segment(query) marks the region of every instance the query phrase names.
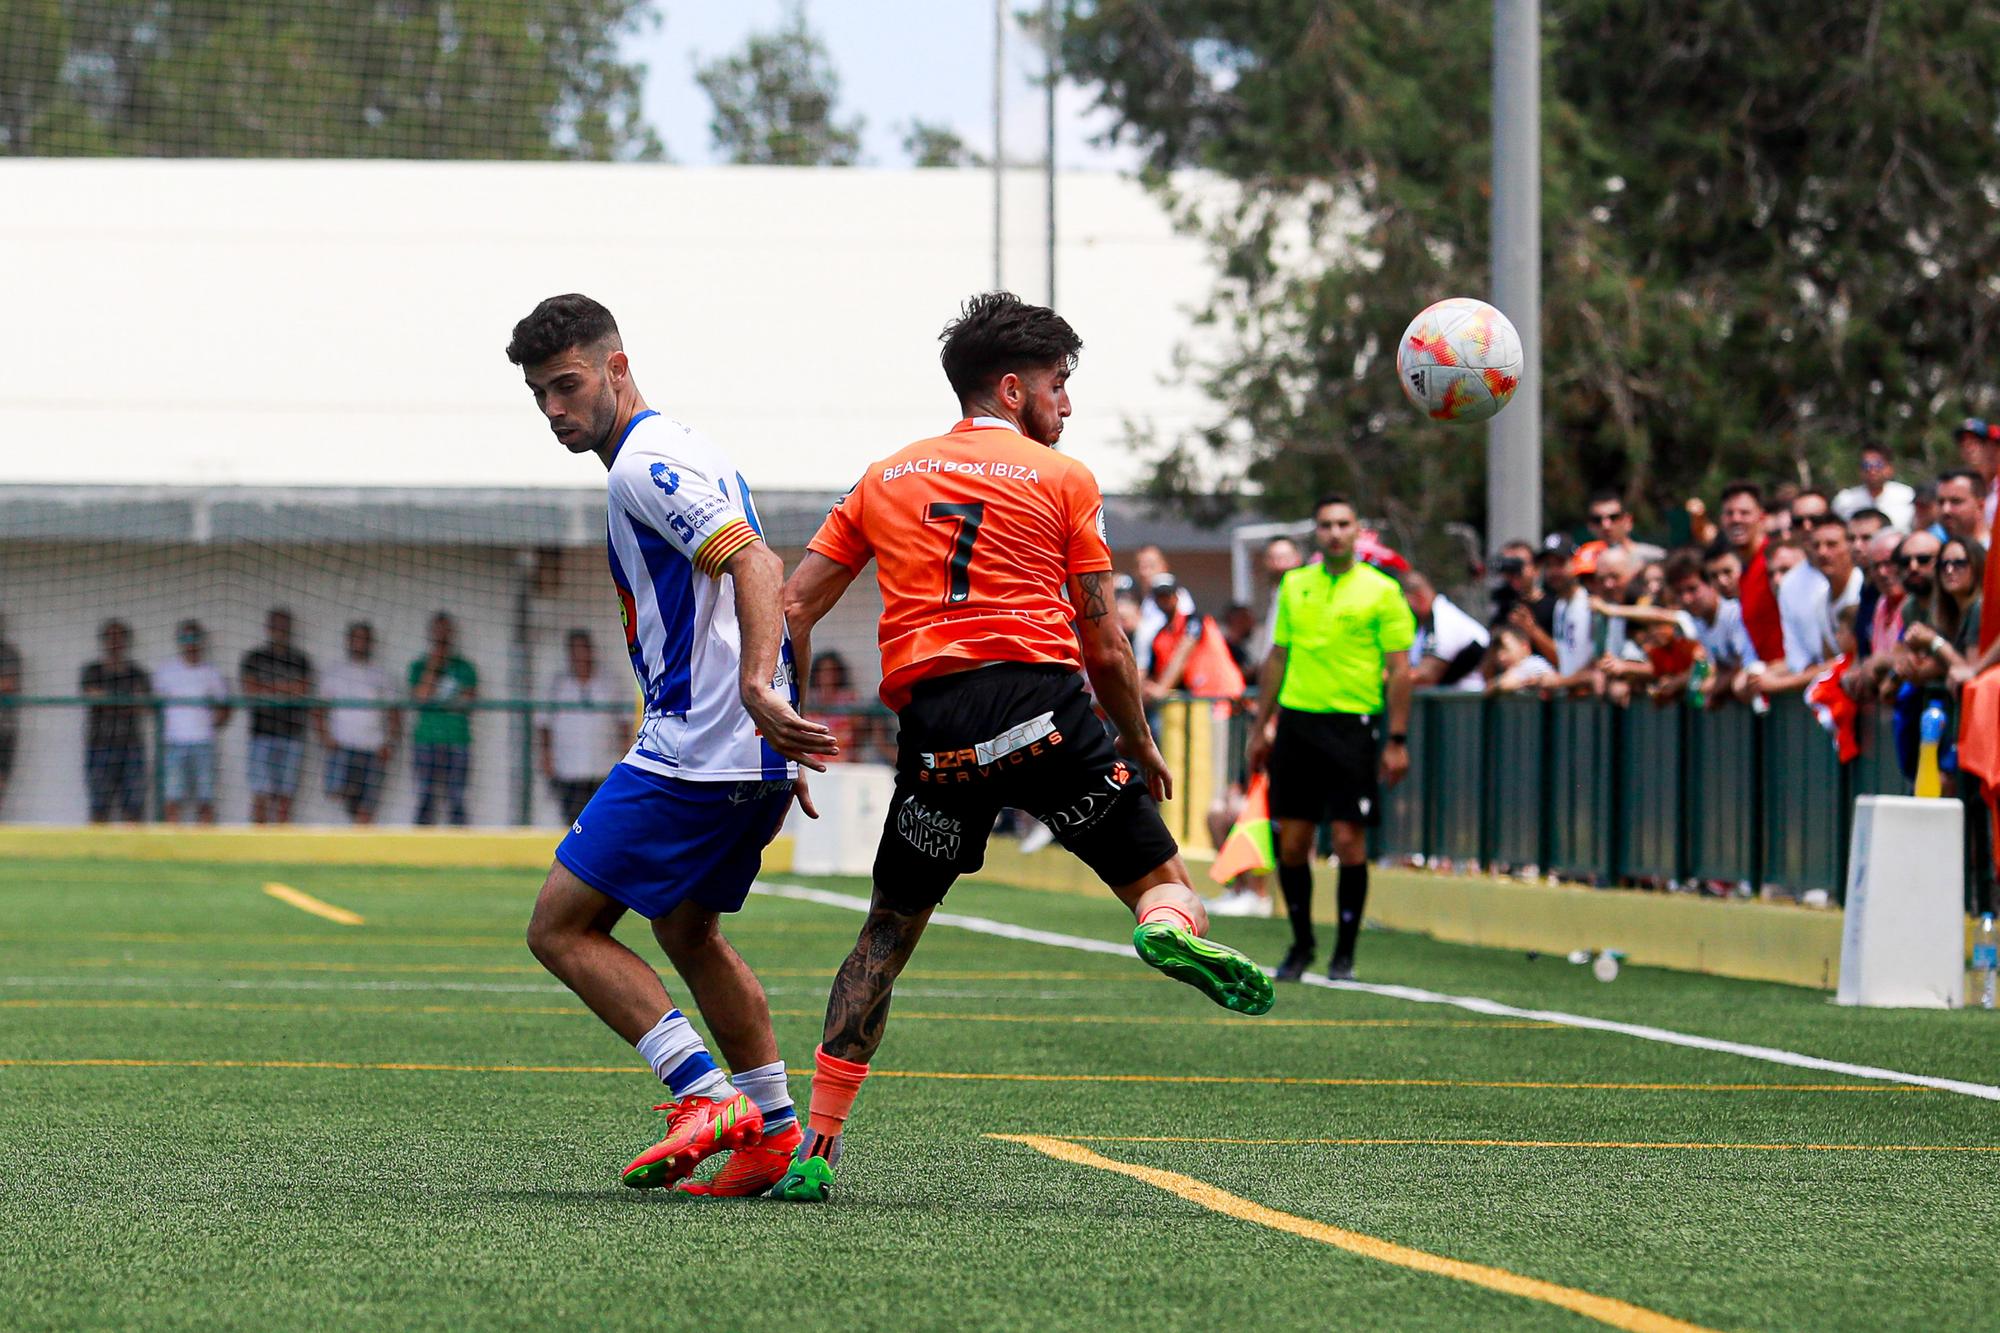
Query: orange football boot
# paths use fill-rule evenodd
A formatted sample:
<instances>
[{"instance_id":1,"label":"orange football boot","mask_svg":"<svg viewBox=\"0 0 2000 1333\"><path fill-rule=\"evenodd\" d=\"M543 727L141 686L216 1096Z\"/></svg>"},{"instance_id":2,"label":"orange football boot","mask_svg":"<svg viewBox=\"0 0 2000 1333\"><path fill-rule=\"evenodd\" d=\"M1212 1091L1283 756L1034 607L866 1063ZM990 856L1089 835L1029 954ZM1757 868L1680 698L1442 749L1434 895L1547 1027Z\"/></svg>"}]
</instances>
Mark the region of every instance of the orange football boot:
<instances>
[{"instance_id":1,"label":"orange football boot","mask_svg":"<svg viewBox=\"0 0 2000 1333\"><path fill-rule=\"evenodd\" d=\"M762 1114L748 1096L739 1093L724 1100L695 1096L653 1107L668 1114L668 1135L632 1161L622 1172L622 1183L632 1188L656 1188L686 1178L701 1161L718 1152L737 1149L762 1138Z\"/></svg>"},{"instance_id":2,"label":"orange football boot","mask_svg":"<svg viewBox=\"0 0 2000 1333\"><path fill-rule=\"evenodd\" d=\"M802 1131L795 1119L756 1142L735 1150L719 1172L709 1180L683 1180L675 1186L676 1192L699 1197L752 1197L762 1195L787 1172L792 1156L802 1141Z\"/></svg>"}]
</instances>

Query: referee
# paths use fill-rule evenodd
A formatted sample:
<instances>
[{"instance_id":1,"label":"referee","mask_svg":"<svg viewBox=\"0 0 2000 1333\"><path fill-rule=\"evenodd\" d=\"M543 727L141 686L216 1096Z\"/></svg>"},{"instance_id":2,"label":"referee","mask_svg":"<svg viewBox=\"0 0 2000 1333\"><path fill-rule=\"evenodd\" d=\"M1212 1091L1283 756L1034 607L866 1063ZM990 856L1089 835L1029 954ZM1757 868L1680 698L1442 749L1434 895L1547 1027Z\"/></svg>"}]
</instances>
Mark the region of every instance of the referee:
<instances>
[{"instance_id":1,"label":"referee","mask_svg":"<svg viewBox=\"0 0 2000 1333\"><path fill-rule=\"evenodd\" d=\"M1395 578L1354 557L1359 525L1355 509L1344 496L1327 496L1315 506L1316 539L1323 559L1285 573L1279 587L1272 650L1261 669L1256 723L1247 748L1250 770L1259 772L1269 760L1270 808L1277 827L1279 879L1294 934L1293 944L1275 974L1278 980L1298 980L1314 959L1311 854L1318 824L1330 821L1338 863L1338 930L1328 976L1351 980L1354 948L1367 896L1366 828L1378 822L1380 784L1394 785L1408 772L1407 725L1411 687L1407 654L1415 635L1415 622ZM1386 746L1378 734L1386 695L1388 719Z\"/></svg>"}]
</instances>

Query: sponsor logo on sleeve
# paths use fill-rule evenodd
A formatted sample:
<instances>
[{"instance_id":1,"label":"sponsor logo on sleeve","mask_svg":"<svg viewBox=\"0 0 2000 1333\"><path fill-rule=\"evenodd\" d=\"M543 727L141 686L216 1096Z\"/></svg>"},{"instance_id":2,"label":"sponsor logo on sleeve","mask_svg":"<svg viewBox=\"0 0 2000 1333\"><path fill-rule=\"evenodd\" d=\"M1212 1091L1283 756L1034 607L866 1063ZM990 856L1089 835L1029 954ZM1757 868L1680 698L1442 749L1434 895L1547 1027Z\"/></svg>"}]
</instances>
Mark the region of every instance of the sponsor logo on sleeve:
<instances>
[{"instance_id":1,"label":"sponsor logo on sleeve","mask_svg":"<svg viewBox=\"0 0 2000 1333\"><path fill-rule=\"evenodd\" d=\"M669 496L676 492L680 484L679 474L661 462L653 462L649 470L653 483Z\"/></svg>"}]
</instances>

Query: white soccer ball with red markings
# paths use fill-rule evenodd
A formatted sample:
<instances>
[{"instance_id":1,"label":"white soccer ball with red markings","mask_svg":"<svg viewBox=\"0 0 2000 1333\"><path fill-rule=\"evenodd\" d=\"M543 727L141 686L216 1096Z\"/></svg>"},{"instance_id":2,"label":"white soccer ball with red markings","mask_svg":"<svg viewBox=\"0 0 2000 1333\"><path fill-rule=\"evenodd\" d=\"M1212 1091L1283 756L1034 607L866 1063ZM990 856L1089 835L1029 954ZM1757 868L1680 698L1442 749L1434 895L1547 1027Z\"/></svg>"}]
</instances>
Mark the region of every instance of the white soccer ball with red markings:
<instances>
[{"instance_id":1,"label":"white soccer ball with red markings","mask_svg":"<svg viewBox=\"0 0 2000 1333\"><path fill-rule=\"evenodd\" d=\"M1410 323L1397 349L1397 367L1403 391L1413 404L1437 421L1468 422L1489 419L1510 402L1523 370L1524 357L1519 334L1507 317L1491 304L1471 298L1448 298L1426 308Z\"/></svg>"}]
</instances>

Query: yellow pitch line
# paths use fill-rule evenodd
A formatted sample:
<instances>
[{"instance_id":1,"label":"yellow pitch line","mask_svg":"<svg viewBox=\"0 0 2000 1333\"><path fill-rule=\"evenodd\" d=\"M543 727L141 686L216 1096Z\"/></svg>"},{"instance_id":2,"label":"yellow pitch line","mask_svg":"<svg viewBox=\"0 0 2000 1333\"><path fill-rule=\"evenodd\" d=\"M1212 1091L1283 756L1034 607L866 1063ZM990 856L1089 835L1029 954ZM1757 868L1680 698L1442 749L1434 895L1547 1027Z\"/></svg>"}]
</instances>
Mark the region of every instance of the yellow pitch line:
<instances>
[{"instance_id":1,"label":"yellow pitch line","mask_svg":"<svg viewBox=\"0 0 2000 1333\"><path fill-rule=\"evenodd\" d=\"M86 1059L0 1059L0 1067L47 1068L143 1068L374 1071L481 1073L631 1074L648 1072L629 1066L561 1066L452 1064L384 1062L204 1060L153 1060L110 1058Z\"/></svg>"},{"instance_id":2,"label":"yellow pitch line","mask_svg":"<svg viewBox=\"0 0 2000 1333\"><path fill-rule=\"evenodd\" d=\"M95 968L116 968L123 972L188 969L206 972L229 971L273 972L391 973L547 976L546 970L538 965L518 964L479 965L430 962L420 963L366 963L318 960L233 960L77 958L63 961L66 966ZM814 974L831 977L831 973Z\"/></svg>"},{"instance_id":3,"label":"yellow pitch line","mask_svg":"<svg viewBox=\"0 0 2000 1333\"><path fill-rule=\"evenodd\" d=\"M369 963L330 961L74 958L61 961L64 966L119 969L125 971L168 969L366 973L443 973L546 976L545 968L531 964ZM1153 981L1156 975L1146 970L1136 970L1132 976L1108 976L1079 972L1000 972L909 969L900 975L910 980L1007 981ZM831 980L835 974L832 968L758 968L758 976Z\"/></svg>"},{"instance_id":4,"label":"yellow pitch line","mask_svg":"<svg viewBox=\"0 0 2000 1333\"><path fill-rule=\"evenodd\" d=\"M384 973L428 973L513 975L518 974L546 976L545 969L535 965L483 965L436 963L364 963L321 961L146 959L79 958L67 960L65 965L96 968L116 968L126 972L178 969L194 969L205 971Z\"/></svg>"},{"instance_id":5,"label":"yellow pitch line","mask_svg":"<svg viewBox=\"0 0 2000 1333\"><path fill-rule=\"evenodd\" d=\"M1197 1025L1226 1027L1244 1031L1269 1028L1360 1029L1392 1028L1449 1029L1528 1029L1573 1031L1561 1024L1524 1020L1322 1019L1284 1019L1207 1016L1196 1017L1092 1014L1076 1015L1039 1015L897 1011L897 1019L915 1019L1017 1024L1081 1024L1185 1027ZM823 1010L772 1010L773 1015L793 1017L820 1017Z\"/></svg>"},{"instance_id":6,"label":"yellow pitch line","mask_svg":"<svg viewBox=\"0 0 2000 1333\"><path fill-rule=\"evenodd\" d=\"M364 924L364 919L354 912L328 904L313 896L281 883L271 882L264 885L263 890L265 894L298 909L341 925L356 926Z\"/></svg>"},{"instance_id":7,"label":"yellow pitch line","mask_svg":"<svg viewBox=\"0 0 2000 1333\"><path fill-rule=\"evenodd\" d=\"M328 938L325 934L186 932L78 932L59 935L28 933L0 933L0 941L75 945L80 942L190 944L231 944L249 946L298 944L325 945ZM522 936L518 934L503 936L404 936L384 932L371 935L370 942L377 947L509 948L522 946Z\"/></svg>"},{"instance_id":8,"label":"yellow pitch line","mask_svg":"<svg viewBox=\"0 0 2000 1333\"><path fill-rule=\"evenodd\" d=\"M1191 1025L1225 1026L1244 1031L1278 1027L1361 1028L1534 1029L1572 1031L1559 1025L1535 1021L1491 1020L1342 1019L1257 1019L1201 1016L1183 1018L1131 1015L1034 1015L898 1011L899 1021L954 1021L1024 1024L1087 1024L1185 1027ZM588 1017L588 1011L578 1006L422 1005L188 1001L162 1000L52 998L0 1000L0 1009L147 1009L325 1013L554 1015ZM820 1018L822 1009L771 1009L776 1017Z\"/></svg>"},{"instance_id":9,"label":"yellow pitch line","mask_svg":"<svg viewBox=\"0 0 2000 1333\"><path fill-rule=\"evenodd\" d=\"M1745 1092L1928 1092L1932 1089L1900 1085L1848 1084L1663 1084L1394 1079L1118 1074L1025 1074L930 1071L875 1070L872 1077L892 1079L1058 1083L1116 1083L1362 1087L1495 1088L1636 1091ZM78 1059L0 1059L0 1068L298 1069L470 1073L640 1074L647 1072L635 1066L580 1066L369 1062L214 1060L158 1060L115 1058ZM811 1068L787 1069L792 1077L811 1077Z\"/></svg>"},{"instance_id":10,"label":"yellow pitch line","mask_svg":"<svg viewBox=\"0 0 2000 1333\"><path fill-rule=\"evenodd\" d=\"M1953 1145L1781 1143L1627 1142L1611 1141L1520 1141L1484 1139L1308 1138L1286 1139L1216 1138L1149 1136L1062 1135L1069 1142L1105 1142L1251 1146L1358 1146L1488 1147L1522 1149L1772 1151L1935 1153L2000 1153L2000 1145Z\"/></svg>"},{"instance_id":11,"label":"yellow pitch line","mask_svg":"<svg viewBox=\"0 0 2000 1333\"><path fill-rule=\"evenodd\" d=\"M872 1077L949 1080L1069 1083L1158 1083L1285 1086L1435 1088L1688 1092L1894 1092L1927 1093L1933 1089L1903 1084L1679 1083L1584 1082L1446 1079L1118 1074L1074 1074L898 1071L885 1069L872 1071ZM813 1071L800 1068L789 1073L807 1075Z\"/></svg>"},{"instance_id":12,"label":"yellow pitch line","mask_svg":"<svg viewBox=\"0 0 2000 1333\"><path fill-rule=\"evenodd\" d=\"M420 1015L541 1015L591 1018L589 1011L579 1006L411 1005L376 1004L347 1004L97 999L62 999L20 999L0 1000L0 1009L72 1008L77 1009L139 1009L295 1013L363 1013Z\"/></svg>"},{"instance_id":13,"label":"yellow pitch line","mask_svg":"<svg viewBox=\"0 0 2000 1333\"><path fill-rule=\"evenodd\" d=\"M1066 1140L1034 1135L988 1135L992 1138L1020 1143L1057 1160L1123 1175L1153 1186L1216 1213L1321 1243L1373 1260L1561 1308L1629 1333L1711 1333L1705 1328L1641 1306L1492 1267L1451 1258L1272 1209L1186 1175L1107 1158Z\"/></svg>"}]
</instances>

